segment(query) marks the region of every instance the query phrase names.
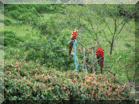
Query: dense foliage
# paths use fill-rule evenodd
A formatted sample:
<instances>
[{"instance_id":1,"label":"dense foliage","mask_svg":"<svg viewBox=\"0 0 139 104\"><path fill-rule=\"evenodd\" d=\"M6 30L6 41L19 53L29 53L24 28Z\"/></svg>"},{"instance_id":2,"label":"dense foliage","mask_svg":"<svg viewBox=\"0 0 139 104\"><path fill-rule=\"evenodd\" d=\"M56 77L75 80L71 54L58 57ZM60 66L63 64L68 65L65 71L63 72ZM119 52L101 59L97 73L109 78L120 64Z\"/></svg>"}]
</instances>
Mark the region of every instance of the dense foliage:
<instances>
[{"instance_id":1,"label":"dense foliage","mask_svg":"<svg viewBox=\"0 0 139 104\"><path fill-rule=\"evenodd\" d=\"M132 96L130 96L129 89L124 83L113 83L114 80L118 80L117 78L111 75L110 74L106 76L104 75L98 75L92 74L94 75L81 73L75 74L74 72L66 71L57 71L52 68L49 68L42 66L41 67L39 63L34 63L30 61L29 63L19 63L18 61L14 60L14 62L10 65L5 65L5 79L4 77L5 83L5 94L4 98L6 99L13 100L28 100L26 99L33 100L41 100L39 99L46 100L51 100L49 99L58 100L107 100L116 100L114 99L121 100L132 100L135 98Z\"/></svg>"},{"instance_id":2,"label":"dense foliage","mask_svg":"<svg viewBox=\"0 0 139 104\"><path fill-rule=\"evenodd\" d=\"M6 46L10 45L12 47L16 47L19 43L20 42L24 42L24 39L20 37L19 37L12 31L4 31L4 46Z\"/></svg>"}]
</instances>

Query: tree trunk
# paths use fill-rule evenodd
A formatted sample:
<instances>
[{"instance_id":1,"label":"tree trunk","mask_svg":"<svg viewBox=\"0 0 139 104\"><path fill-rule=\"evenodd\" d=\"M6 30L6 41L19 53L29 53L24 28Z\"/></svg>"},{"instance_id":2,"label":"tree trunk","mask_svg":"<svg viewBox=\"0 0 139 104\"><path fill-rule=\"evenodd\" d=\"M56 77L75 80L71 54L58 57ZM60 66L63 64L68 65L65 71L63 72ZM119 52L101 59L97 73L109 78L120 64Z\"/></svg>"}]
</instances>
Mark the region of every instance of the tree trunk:
<instances>
[{"instance_id":1,"label":"tree trunk","mask_svg":"<svg viewBox=\"0 0 139 104\"><path fill-rule=\"evenodd\" d=\"M111 45L110 54L111 55L112 55L112 51L114 42L114 36L113 36Z\"/></svg>"}]
</instances>

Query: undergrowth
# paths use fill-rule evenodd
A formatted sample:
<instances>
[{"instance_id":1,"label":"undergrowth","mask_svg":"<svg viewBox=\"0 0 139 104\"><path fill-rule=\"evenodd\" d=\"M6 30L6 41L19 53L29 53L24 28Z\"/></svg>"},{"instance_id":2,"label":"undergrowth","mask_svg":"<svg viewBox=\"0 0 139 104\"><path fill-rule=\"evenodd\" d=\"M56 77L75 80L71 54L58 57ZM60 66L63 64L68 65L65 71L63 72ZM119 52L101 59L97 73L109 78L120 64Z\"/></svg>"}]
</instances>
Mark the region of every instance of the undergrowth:
<instances>
[{"instance_id":1,"label":"undergrowth","mask_svg":"<svg viewBox=\"0 0 139 104\"><path fill-rule=\"evenodd\" d=\"M4 71L5 71L4 76L5 85L4 88L4 94L5 92L4 99L7 100L28 100L26 99L33 100L95 100L126 100L124 99L128 100L135 99L128 93L130 93L129 89L124 82L122 83L113 83L113 81L115 77L109 74L105 75L101 75L80 73L76 73L73 71L56 71L55 69L44 67L46 66L40 66L40 63L34 63L31 61L28 63L24 62L25 59L27 55L27 53L20 63L17 59L16 61L15 58L18 53L13 57L12 62L8 63L5 62Z\"/></svg>"}]
</instances>

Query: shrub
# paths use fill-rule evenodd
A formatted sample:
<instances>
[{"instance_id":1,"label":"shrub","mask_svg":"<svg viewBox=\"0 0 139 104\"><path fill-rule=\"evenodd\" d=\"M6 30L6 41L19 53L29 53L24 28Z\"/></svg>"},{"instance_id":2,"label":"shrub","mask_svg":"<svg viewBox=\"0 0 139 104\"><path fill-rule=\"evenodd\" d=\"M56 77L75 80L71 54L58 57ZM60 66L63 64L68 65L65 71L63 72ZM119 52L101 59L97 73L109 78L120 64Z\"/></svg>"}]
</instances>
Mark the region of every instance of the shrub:
<instances>
[{"instance_id":1,"label":"shrub","mask_svg":"<svg viewBox=\"0 0 139 104\"><path fill-rule=\"evenodd\" d=\"M15 19L19 19L19 18L21 14L18 10L11 10L13 11L9 11L8 14L9 15L13 18Z\"/></svg>"},{"instance_id":2,"label":"shrub","mask_svg":"<svg viewBox=\"0 0 139 104\"><path fill-rule=\"evenodd\" d=\"M4 46L8 46L9 45L13 47L16 47L17 46L19 42L24 42L24 39L20 37L16 36L16 34L14 32L10 31L4 31Z\"/></svg>"},{"instance_id":3,"label":"shrub","mask_svg":"<svg viewBox=\"0 0 139 104\"><path fill-rule=\"evenodd\" d=\"M23 5L19 4L13 5L14 4L10 5L6 5L5 8L5 15L9 16L17 20L19 20L23 22L24 24L31 23L36 20L37 17L40 16L36 10L33 6L34 5Z\"/></svg>"},{"instance_id":4,"label":"shrub","mask_svg":"<svg viewBox=\"0 0 139 104\"><path fill-rule=\"evenodd\" d=\"M9 20L7 19L4 19L4 24L7 26L11 25L13 23Z\"/></svg>"},{"instance_id":5,"label":"shrub","mask_svg":"<svg viewBox=\"0 0 139 104\"><path fill-rule=\"evenodd\" d=\"M26 99L35 100L41 99L54 100L103 100L105 99L110 100L133 100L133 97L130 96L129 91L124 85L124 83L121 83L115 84L110 81L113 80L114 76L109 75L81 74L80 73L76 74L73 70L73 72L68 71L66 72L57 71L53 69L45 67L41 67L38 63L34 63L30 61L29 63L19 64L18 68L15 68L16 64L14 63L13 62L13 66L5 65L4 69L5 71L5 78L4 76L5 84L5 90L4 88L5 93L4 98L9 100L13 99L17 99L17 100L21 99L28 100Z\"/></svg>"}]
</instances>

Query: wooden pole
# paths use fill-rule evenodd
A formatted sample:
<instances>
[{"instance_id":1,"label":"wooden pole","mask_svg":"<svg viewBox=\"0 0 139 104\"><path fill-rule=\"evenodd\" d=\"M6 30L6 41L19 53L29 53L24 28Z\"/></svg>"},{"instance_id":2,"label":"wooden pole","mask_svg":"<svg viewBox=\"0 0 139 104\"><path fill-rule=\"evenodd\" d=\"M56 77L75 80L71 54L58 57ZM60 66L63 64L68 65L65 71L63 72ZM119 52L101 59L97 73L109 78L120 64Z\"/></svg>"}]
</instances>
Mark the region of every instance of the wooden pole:
<instances>
[{"instance_id":1,"label":"wooden pole","mask_svg":"<svg viewBox=\"0 0 139 104\"><path fill-rule=\"evenodd\" d=\"M93 66L94 60L94 47L92 47L91 50L92 51L91 56L91 66ZM92 73L95 73L95 67L92 67Z\"/></svg>"}]
</instances>

